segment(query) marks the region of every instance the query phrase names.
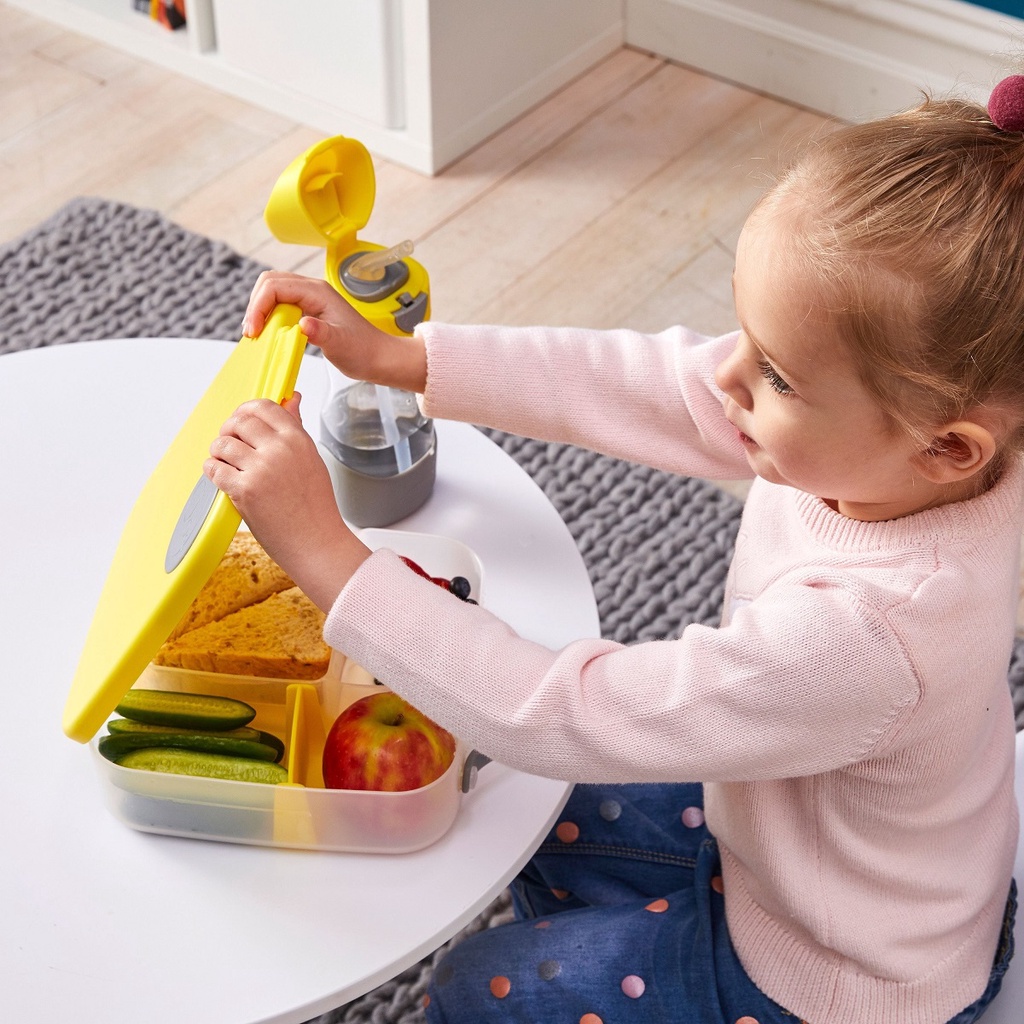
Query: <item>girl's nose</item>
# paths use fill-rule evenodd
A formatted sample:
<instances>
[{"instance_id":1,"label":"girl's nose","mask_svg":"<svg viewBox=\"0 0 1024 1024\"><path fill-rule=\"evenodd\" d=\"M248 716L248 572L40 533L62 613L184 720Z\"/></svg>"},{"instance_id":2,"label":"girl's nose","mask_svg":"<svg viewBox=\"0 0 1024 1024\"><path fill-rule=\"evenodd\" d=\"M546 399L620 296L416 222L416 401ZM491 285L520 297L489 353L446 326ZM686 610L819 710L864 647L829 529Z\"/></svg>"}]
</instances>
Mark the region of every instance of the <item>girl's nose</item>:
<instances>
[{"instance_id":1,"label":"girl's nose","mask_svg":"<svg viewBox=\"0 0 1024 1024\"><path fill-rule=\"evenodd\" d=\"M743 376L744 361L741 353L742 339L727 358L720 363L715 372L715 381L718 387L739 406L747 411L751 411L753 407L753 398L752 393Z\"/></svg>"}]
</instances>

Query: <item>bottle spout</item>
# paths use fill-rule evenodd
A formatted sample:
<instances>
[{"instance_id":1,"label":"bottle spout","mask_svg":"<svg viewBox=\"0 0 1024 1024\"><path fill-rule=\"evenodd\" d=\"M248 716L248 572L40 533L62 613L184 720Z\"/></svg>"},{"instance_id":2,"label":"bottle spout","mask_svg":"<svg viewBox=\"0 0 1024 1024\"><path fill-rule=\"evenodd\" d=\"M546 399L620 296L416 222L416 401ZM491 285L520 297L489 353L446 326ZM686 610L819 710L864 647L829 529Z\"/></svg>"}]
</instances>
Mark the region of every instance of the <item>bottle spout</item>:
<instances>
[{"instance_id":1,"label":"bottle spout","mask_svg":"<svg viewBox=\"0 0 1024 1024\"><path fill-rule=\"evenodd\" d=\"M412 240L405 240L390 248L366 253L353 261L346 266L346 273L357 280L369 283L380 282L384 277L387 267L412 254L414 246Z\"/></svg>"}]
</instances>

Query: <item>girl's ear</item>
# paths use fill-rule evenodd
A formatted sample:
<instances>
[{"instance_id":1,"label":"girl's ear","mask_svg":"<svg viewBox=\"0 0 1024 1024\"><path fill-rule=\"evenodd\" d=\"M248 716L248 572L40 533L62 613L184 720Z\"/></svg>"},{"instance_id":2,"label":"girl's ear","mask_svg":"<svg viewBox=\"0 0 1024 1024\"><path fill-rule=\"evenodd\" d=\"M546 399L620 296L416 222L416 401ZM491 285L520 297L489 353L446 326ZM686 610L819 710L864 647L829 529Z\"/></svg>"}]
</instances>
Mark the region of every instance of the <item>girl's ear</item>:
<instances>
[{"instance_id":1,"label":"girl's ear","mask_svg":"<svg viewBox=\"0 0 1024 1024\"><path fill-rule=\"evenodd\" d=\"M963 482L983 469L989 464L997 450L995 438L989 429L974 421L963 420L945 425L933 439L929 447L915 455L916 467L926 479L937 484L950 484Z\"/></svg>"}]
</instances>

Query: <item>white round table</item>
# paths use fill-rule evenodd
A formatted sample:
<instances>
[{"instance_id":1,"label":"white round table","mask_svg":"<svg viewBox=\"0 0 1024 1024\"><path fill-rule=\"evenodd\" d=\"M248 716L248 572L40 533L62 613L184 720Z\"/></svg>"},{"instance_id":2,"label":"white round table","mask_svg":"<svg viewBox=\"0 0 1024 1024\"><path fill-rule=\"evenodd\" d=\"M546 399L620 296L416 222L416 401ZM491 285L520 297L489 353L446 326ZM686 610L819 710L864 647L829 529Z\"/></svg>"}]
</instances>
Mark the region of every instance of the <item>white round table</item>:
<instances>
[{"instance_id":1,"label":"white round table","mask_svg":"<svg viewBox=\"0 0 1024 1024\"><path fill-rule=\"evenodd\" d=\"M361 996L436 948L485 908L524 864L558 814L571 787L492 764L483 769L448 835L424 851L400 856L312 853L147 835L124 827L107 812L90 751L63 736L59 722L67 690L126 516L153 467L229 353L229 343L182 339L137 339L81 343L0 356L0 569L4 583L0 627L5 705L3 756L8 787L0 839L0 1020L46 1024L96 1021L105 1024L293 1024ZM427 506L395 527L456 537L478 552L486 572L486 605L523 635L555 649L578 637L599 635L597 612L587 572L565 525L539 489L514 461L471 426L439 421L438 478ZM314 434L325 378L320 360L306 357L299 379L307 425Z\"/></svg>"}]
</instances>

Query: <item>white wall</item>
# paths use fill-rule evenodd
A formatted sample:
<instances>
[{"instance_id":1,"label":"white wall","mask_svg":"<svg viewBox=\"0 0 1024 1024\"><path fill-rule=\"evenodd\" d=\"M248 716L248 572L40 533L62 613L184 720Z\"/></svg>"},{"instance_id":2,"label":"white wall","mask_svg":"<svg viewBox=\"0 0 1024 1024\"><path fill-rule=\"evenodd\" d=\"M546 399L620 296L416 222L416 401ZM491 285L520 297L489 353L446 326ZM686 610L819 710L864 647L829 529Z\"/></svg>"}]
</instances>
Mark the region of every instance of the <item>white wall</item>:
<instances>
[{"instance_id":1,"label":"white wall","mask_svg":"<svg viewBox=\"0 0 1024 1024\"><path fill-rule=\"evenodd\" d=\"M956 0L625 0L627 43L821 112L851 120L861 120L915 104L924 88L940 96L952 91L984 102L994 83L1009 72L1024 71L1024 21Z\"/></svg>"},{"instance_id":2,"label":"white wall","mask_svg":"<svg viewBox=\"0 0 1024 1024\"><path fill-rule=\"evenodd\" d=\"M445 164L616 50L623 42L623 0L431 0L429 7L432 124L435 167Z\"/></svg>"}]
</instances>

